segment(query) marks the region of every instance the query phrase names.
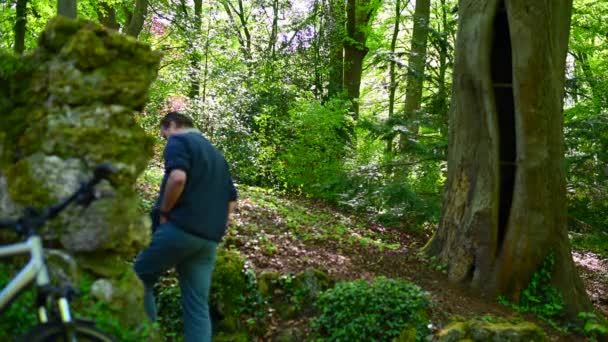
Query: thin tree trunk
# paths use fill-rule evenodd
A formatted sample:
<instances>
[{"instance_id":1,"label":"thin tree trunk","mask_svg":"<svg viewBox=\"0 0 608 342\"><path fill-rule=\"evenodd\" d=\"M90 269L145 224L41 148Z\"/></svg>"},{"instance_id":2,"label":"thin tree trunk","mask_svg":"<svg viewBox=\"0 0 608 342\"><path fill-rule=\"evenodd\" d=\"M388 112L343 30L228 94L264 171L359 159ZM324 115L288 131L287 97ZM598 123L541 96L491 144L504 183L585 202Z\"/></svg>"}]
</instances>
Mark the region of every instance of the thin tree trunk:
<instances>
[{"instance_id":1,"label":"thin tree trunk","mask_svg":"<svg viewBox=\"0 0 608 342\"><path fill-rule=\"evenodd\" d=\"M329 9L328 32L328 38L330 57L328 93L328 97L330 98L335 96L342 92L344 81L344 44L343 42L345 34L345 20L346 16L344 0L328 0Z\"/></svg>"},{"instance_id":2,"label":"thin tree trunk","mask_svg":"<svg viewBox=\"0 0 608 342\"><path fill-rule=\"evenodd\" d=\"M395 18L390 48L391 55L391 59L389 69L389 76L390 80L389 91L389 106L388 115L389 119L393 118L394 114L395 94L397 86L395 69L396 65L396 44L399 33L400 28L401 16L401 0L395 0ZM391 153L393 142L393 136L387 141L386 151Z\"/></svg>"},{"instance_id":3,"label":"thin tree trunk","mask_svg":"<svg viewBox=\"0 0 608 342\"><path fill-rule=\"evenodd\" d=\"M444 33L439 43L439 64L438 87L438 95L437 104L435 108L435 113L442 116L447 116L448 109L446 81L446 75L448 67L448 47L449 45L447 33L448 27L447 6L445 0L441 0L440 7L441 5L442 25L442 32Z\"/></svg>"},{"instance_id":4,"label":"thin tree trunk","mask_svg":"<svg viewBox=\"0 0 608 342\"><path fill-rule=\"evenodd\" d=\"M565 64L572 0L547 2L509 1L499 0L460 0L460 20L453 80L453 95L450 114L447 192L439 229L424 250L427 254L436 256L448 266L448 276L451 281L462 283L490 296L503 295L516 302L547 256L553 252L555 263L551 281L564 297L567 315L572 319L581 311L589 311L591 306L573 263L567 234L566 199L563 133L563 103Z\"/></svg>"},{"instance_id":5,"label":"thin tree trunk","mask_svg":"<svg viewBox=\"0 0 608 342\"><path fill-rule=\"evenodd\" d=\"M25 38L27 18L27 0L17 0L16 7L16 19L14 27L15 42L14 47L14 51L18 54L24 53L25 45Z\"/></svg>"},{"instance_id":6,"label":"thin tree trunk","mask_svg":"<svg viewBox=\"0 0 608 342\"><path fill-rule=\"evenodd\" d=\"M324 67L321 55L321 51L323 39L325 33L324 29L325 25L324 16L322 15L322 11L325 7L325 1L323 0L319 4L319 0L315 0L314 10L315 26L317 28L315 46L315 55L314 66L315 70L314 85L314 93L316 99L321 99L324 91L323 86L323 75L322 70Z\"/></svg>"},{"instance_id":7,"label":"thin tree trunk","mask_svg":"<svg viewBox=\"0 0 608 342\"><path fill-rule=\"evenodd\" d=\"M133 37L137 38L142 30L147 15L148 7L148 0L136 0L135 7L128 23L125 28L125 33Z\"/></svg>"},{"instance_id":8,"label":"thin tree trunk","mask_svg":"<svg viewBox=\"0 0 608 342\"><path fill-rule=\"evenodd\" d=\"M189 98L194 99L200 96L200 51L199 44L201 36L202 26L202 0L194 0L194 20L193 24L194 32L194 38L190 42L191 48L193 50L190 57L190 83Z\"/></svg>"},{"instance_id":9,"label":"thin tree trunk","mask_svg":"<svg viewBox=\"0 0 608 342\"><path fill-rule=\"evenodd\" d=\"M248 26L248 24L242 0L238 0L238 11L236 11L236 13L239 18L243 31L245 38L246 50L248 55L251 56L251 35Z\"/></svg>"},{"instance_id":10,"label":"thin tree trunk","mask_svg":"<svg viewBox=\"0 0 608 342\"><path fill-rule=\"evenodd\" d=\"M576 61L580 67L580 70L582 70L584 78L589 86L592 94L592 101L594 105L597 112L601 111L601 108L605 106L606 104L604 93L598 85L596 78L589 64L589 57L587 53L583 52L578 52L580 53L575 53Z\"/></svg>"},{"instance_id":11,"label":"thin tree trunk","mask_svg":"<svg viewBox=\"0 0 608 342\"><path fill-rule=\"evenodd\" d=\"M116 16L116 12L114 8L104 2L99 2L98 5L99 6L98 11L98 18L100 22L106 27L117 31L121 28L117 21Z\"/></svg>"},{"instance_id":12,"label":"thin tree trunk","mask_svg":"<svg viewBox=\"0 0 608 342\"><path fill-rule=\"evenodd\" d=\"M279 5L279 0L273 0L272 4L273 16L272 26L271 30L271 34L269 38L269 43L268 50L272 61L275 59L276 45L278 33L278 27Z\"/></svg>"},{"instance_id":13,"label":"thin tree trunk","mask_svg":"<svg viewBox=\"0 0 608 342\"><path fill-rule=\"evenodd\" d=\"M205 43L204 50L205 48L204 63L203 79L202 88L202 103L203 107L202 110L204 113L204 107L206 104L207 85L208 77L208 68L210 40L211 24L213 17L210 15L207 25Z\"/></svg>"},{"instance_id":14,"label":"thin tree trunk","mask_svg":"<svg viewBox=\"0 0 608 342\"><path fill-rule=\"evenodd\" d=\"M430 0L416 0L413 31L412 36L410 53L408 61L408 67L406 93L405 116L408 120L409 131L411 139L416 137L418 132L418 121L419 119L417 114L421 106L422 93L425 69L427 44L428 38L428 28L430 13ZM402 135L400 142L400 149L402 152L407 149L408 136Z\"/></svg>"},{"instance_id":15,"label":"thin tree trunk","mask_svg":"<svg viewBox=\"0 0 608 342\"><path fill-rule=\"evenodd\" d=\"M234 7L230 0L222 0L221 2L225 10L231 21L235 27L238 36L237 37L243 53L245 59L247 60L251 59L251 35L249 31L247 19L244 12L244 8L242 0L238 0L238 9ZM235 13L239 20L238 24L234 16ZM242 27L243 32L240 31Z\"/></svg>"},{"instance_id":16,"label":"thin tree trunk","mask_svg":"<svg viewBox=\"0 0 608 342\"><path fill-rule=\"evenodd\" d=\"M77 0L58 0L57 3L57 15L64 16L66 17L75 19L77 16Z\"/></svg>"}]
</instances>

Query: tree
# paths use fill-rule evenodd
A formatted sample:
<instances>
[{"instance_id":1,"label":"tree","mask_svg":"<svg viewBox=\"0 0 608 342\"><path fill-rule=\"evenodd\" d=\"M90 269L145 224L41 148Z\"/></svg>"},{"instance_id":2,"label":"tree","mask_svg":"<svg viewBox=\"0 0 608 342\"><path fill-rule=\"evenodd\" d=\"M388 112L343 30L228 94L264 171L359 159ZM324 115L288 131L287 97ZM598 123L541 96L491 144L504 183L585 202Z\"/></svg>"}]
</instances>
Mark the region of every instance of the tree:
<instances>
[{"instance_id":1,"label":"tree","mask_svg":"<svg viewBox=\"0 0 608 342\"><path fill-rule=\"evenodd\" d=\"M494 296L501 294L516 302L547 256L553 253L555 265L551 280L563 297L567 314L573 318L579 311L589 311L591 306L572 260L567 232L563 132L563 102L566 54L572 1L545 1L461 0L459 7L460 24L457 41L450 115L447 190L439 229L424 250L428 255L436 256L448 266L448 276L451 281L463 283L478 291Z\"/></svg>"},{"instance_id":2,"label":"tree","mask_svg":"<svg viewBox=\"0 0 608 342\"><path fill-rule=\"evenodd\" d=\"M416 112L420 110L426 59L426 52L430 11L430 0L416 0L414 19L414 24L411 43L411 48L408 63L405 112L412 134L417 135L418 127L416 123ZM401 152L405 150L407 146L407 139L402 136L400 143Z\"/></svg>"},{"instance_id":3,"label":"tree","mask_svg":"<svg viewBox=\"0 0 608 342\"><path fill-rule=\"evenodd\" d=\"M348 97L353 103L354 119L358 119L359 109L360 86L363 68L363 61L369 50L366 44L369 28L369 23L379 7L381 1L373 0L347 0L346 11L346 36L344 40L344 87L347 91Z\"/></svg>"},{"instance_id":4,"label":"tree","mask_svg":"<svg viewBox=\"0 0 608 342\"><path fill-rule=\"evenodd\" d=\"M193 39L189 43L193 51L190 57L190 82L189 99L196 99L200 94L200 63L201 55L199 46L200 44L202 29L202 0L194 0L193 32Z\"/></svg>"},{"instance_id":5,"label":"tree","mask_svg":"<svg viewBox=\"0 0 608 342\"><path fill-rule=\"evenodd\" d=\"M124 33L137 38L142 30L147 13L148 7L148 0L135 0L135 6L132 12L129 12L129 19L126 25Z\"/></svg>"},{"instance_id":6,"label":"tree","mask_svg":"<svg viewBox=\"0 0 608 342\"><path fill-rule=\"evenodd\" d=\"M395 53L396 51L396 45L399 34L401 19L401 0L395 0L395 16L393 30L390 47L391 58L389 68L389 100L388 117L392 118L394 114L395 94L397 87L397 81L395 69L397 63L396 61L397 57ZM391 137L387 144L387 151L391 151L393 143L393 138Z\"/></svg>"},{"instance_id":7,"label":"tree","mask_svg":"<svg viewBox=\"0 0 608 342\"><path fill-rule=\"evenodd\" d=\"M98 2L97 15L100 23L106 27L115 30L119 30L120 26L117 20L116 15L116 9L105 2Z\"/></svg>"},{"instance_id":8,"label":"tree","mask_svg":"<svg viewBox=\"0 0 608 342\"><path fill-rule=\"evenodd\" d=\"M77 14L77 0L58 0L57 3L57 15L66 16L64 17L72 18L76 18Z\"/></svg>"},{"instance_id":9,"label":"tree","mask_svg":"<svg viewBox=\"0 0 608 342\"><path fill-rule=\"evenodd\" d=\"M14 27L15 41L14 47L14 51L19 54L23 53L25 46L25 38L27 18L27 0L17 0L16 7L16 18Z\"/></svg>"},{"instance_id":10,"label":"tree","mask_svg":"<svg viewBox=\"0 0 608 342\"><path fill-rule=\"evenodd\" d=\"M329 64L329 74L328 97L332 97L342 92L344 83L344 48L345 26L345 18L346 16L344 0L328 0L329 14L329 21L327 19L329 48L330 53Z\"/></svg>"}]
</instances>

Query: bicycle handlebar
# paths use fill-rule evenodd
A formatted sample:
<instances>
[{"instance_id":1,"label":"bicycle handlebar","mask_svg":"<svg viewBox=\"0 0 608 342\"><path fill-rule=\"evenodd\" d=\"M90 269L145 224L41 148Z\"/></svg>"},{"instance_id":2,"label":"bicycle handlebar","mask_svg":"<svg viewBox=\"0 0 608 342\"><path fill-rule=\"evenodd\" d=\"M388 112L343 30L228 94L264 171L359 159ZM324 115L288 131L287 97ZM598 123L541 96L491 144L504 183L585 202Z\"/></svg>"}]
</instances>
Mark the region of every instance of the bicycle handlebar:
<instances>
[{"instance_id":1,"label":"bicycle handlebar","mask_svg":"<svg viewBox=\"0 0 608 342\"><path fill-rule=\"evenodd\" d=\"M47 221L55 217L65 209L69 205L75 202L78 204L86 207L99 197L94 192L94 187L102 180L107 179L118 170L111 163L102 163L95 168L93 177L88 182L82 183L80 187L71 195L57 204L40 210L32 208L26 208L24 214L16 220L0 220L0 228L11 228L20 234L30 234L43 225Z\"/></svg>"},{"instance_id":2,"label":"bicycle handlebar","mask_svg":"<svg viewBox=\"0 0 608 342\"><path fill-rule=\"evenodd\" d=\"M14 227L17 223L17 221L13 220L0 220L0 229L5 228L10 228Z\"/></svg>"}]
</instances>

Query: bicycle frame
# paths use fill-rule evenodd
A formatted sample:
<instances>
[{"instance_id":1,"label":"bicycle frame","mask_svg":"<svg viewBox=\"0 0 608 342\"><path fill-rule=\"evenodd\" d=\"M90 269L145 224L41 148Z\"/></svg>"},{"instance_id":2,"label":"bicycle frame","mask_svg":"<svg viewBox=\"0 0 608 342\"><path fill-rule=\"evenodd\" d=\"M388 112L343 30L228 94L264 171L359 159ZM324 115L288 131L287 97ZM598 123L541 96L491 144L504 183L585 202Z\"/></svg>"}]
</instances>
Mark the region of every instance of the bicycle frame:
<instances>
[{"instance_id":1,"label":"bicycle frame","mask_svg":"<svg viewBox=\"0 0 608 342\"><path fill-rule=\"evenodd\" d=\"M38 287L47 286L50 282L48 272L45 262L41 236L35 235L30 237L24 242L17 243L5 246L0 246L0 258L17 255L26 254L31 254L30 261L21 270L5 287L0 293L0 312L7 308L10 303L29 285L35 280ZM45 306L39 308L38 315L40 321L44 323L48 320Z\"/></svg>"}]
</instances>

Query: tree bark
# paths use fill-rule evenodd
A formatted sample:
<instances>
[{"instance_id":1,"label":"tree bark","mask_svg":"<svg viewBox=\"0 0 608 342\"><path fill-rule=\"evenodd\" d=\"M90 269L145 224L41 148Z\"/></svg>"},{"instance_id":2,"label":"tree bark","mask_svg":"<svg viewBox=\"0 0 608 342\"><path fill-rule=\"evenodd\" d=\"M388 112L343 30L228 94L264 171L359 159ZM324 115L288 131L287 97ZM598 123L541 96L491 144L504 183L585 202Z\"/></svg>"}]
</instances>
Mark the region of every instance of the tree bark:
<instances>
[{"instance_id":1,"label":"tree bark","mask_svg":"<svg viewBox=\"0 0 608 342\"><path fill-rule=\"evenodd\" d=\"M252 55L251 50L251 35L249 31L248 25L247 18L245 14L242 0L238 0L238 9L232 4L231 0L220 0L226 12L234 26L237 33L237 37L243 53L244 58L247 60L251 59ZM234 16L235 13L239 20L238 24ZM240 31L242 27L243 32Z\"/></svg>"},{"instance_id":2,"label":"tree bark","mask_svg":"<svg viewBox=\"0 0 608 342\"><path fill-rule=\"evenodd\" d=\"M25 38L27 18L27 0L17 0L16 7L16 19L14 27L15 42L14 47L14 51L18 54L22 54L25 48Z\"/></svg>"},{"instance_id":3,"label":"tree bark","mask_svg":"<svg viewBox=\"0 0 608 342\"><path fill-rule=\"evenodd\" d=\"M446 75L448 67L448 48L449 44L448 37L448 27L449 25L448 20L447 7L445 0L441 0L440 7L441 5L442 27L441 31L442 33L442 37L438 43L439 57L439 67L437 99L435 100L434 113L444 117L447 115L448 109L448 96L446 84Z\"/></svg>"},{"instance_id":4,"label":"tree bark","mask_svg":"<svg viewBox=\"0 0 608 342\"><path fill-rule=\"evenodd\" d=\"M278 30L279 8L279 0L273 0L272 2L273 18L271 32L269 39L268 52L272 61L274 61L275 57L276 48L276 44L278 36Z\"/></svg>"},{"instance_id":5,"label":"tree bark","mask_svg":"<svg viewBox=\"0 0 608 342\"><path fill-rule=\"evenodd\" d=\"M100 22L106 27L117 31L120 29L120 25L118 23L116 17L116 13L115 9L111 6L104 2L98 2L98 18Z\"/></svg>"},{"instance_id":6,"label":"tree bark","mask_svg":"<svg viewBox=\"0 0 608 342\"><path fill-rule=\"evenodd\" d=\"M148 0L136 0L134 9L132 13L129 21L125 28L125 34L137 38L141 32L147 15L148 5Z\"/></svg>"},{"instance_id":7,"label":"tree bark","mask_svg":"<svg viewBox=\"0 0 608 342\"><path fill-rule=\"evenodd\" d=\"M397 86L396 75L395 71L396 63L396 57L395 53L396 49L396 44L400 29L401 15L401 0L395 0L395 17L390 47L391 58L389 68L389 102L388 115L389 119L393 118L394 114L395 94ZM391 135L387 142L386 151L391 152L393 147L393 143L394 137Z\"/></svg>"},{"instance_id":8,"label":"tree bark","mask_svg":"<svg viewBox=\"0 0 608 342\"><path fill-rule=\"evenodd\" d=\"M65 16L66 17L75 19L77 16L77 0L58 0L57 3L57 15Z\"/></svg>"},{"instance_id":9,"label":"tree bark","mask_svg":"<svg viewBox=\"0 0 608 342\"><path fill-rule=\"evenodd\" d=\"M416 0L413 29L410 52L408 60L408 67L406 93L405 116L408 120L410 133L414 138L417 134L419 125L417 123L419 119L417 113L420 110L422 95L425 67L428 36L428 28L430 13L430 0ZM408 137L402 135L400 143L400 148L402 152L407 148Z\"/></svg>"},{"instance_id":10,"label":"tree bark","mask_svg":"<svg viewBox=\"0 0 608 342\"><path fill-rule=\"evenodd\" d=\"M503 0L460 0L460 19L453 79L453 95L450 114L447 190L439 229L423 251L438 258L448 266L448 276L451 281L463 283L480 292L491 296L504 295L516 302L548 254L554 252L555 264L551 282L563 295L568 316L575 317L579 311L589 311L591 306L572 260L567 231L563 133L563 100L566 56L572 0L546 2L518 0Z\"/></svg>"},{"instance_id":11,"label":"tree bark","mask_svg":"<svg viewBox=\"0 0 608 342\"><path fill-rule=\"evenodd\" d=\"M360 86L363 68L363 61L369 50L366 45L369 22L377 9L369 5L373 2L370 0L347 0L346 15L347 19L346 24L346 37L344 41L344 88L346 89L348 97L352 102L353 118L357 121L359 113L359 108Z\"/></svg>"},{"instance_id":12,"label":"tree bark","mask_svg":"<svg viewBox=\"0 0 608 342\"><path fill-rule=\"evenodd\" d=\"M190 43L192 50L190 57L190 83L189 98L194 99L200 95L200 59L201 57L199 43L201 38L202 24L202 0L194 0L194 20L193 24L194 32L194 36Z\"/></svg>"},{"instance_id":13,"label":"tree bark","mask_svg":"<svg viewBox=\"0 0 608 342\"><path fill-rule=\"evenodd\" d=\"M345 25L345 20L346 16L344 0L328 0L329 10L329 20L327 21L328 29L328 42L330 54L329 71L328 98L330 98L335 96L342 92L344 81L344 47Z\"/></svg>"}]
</instances>

